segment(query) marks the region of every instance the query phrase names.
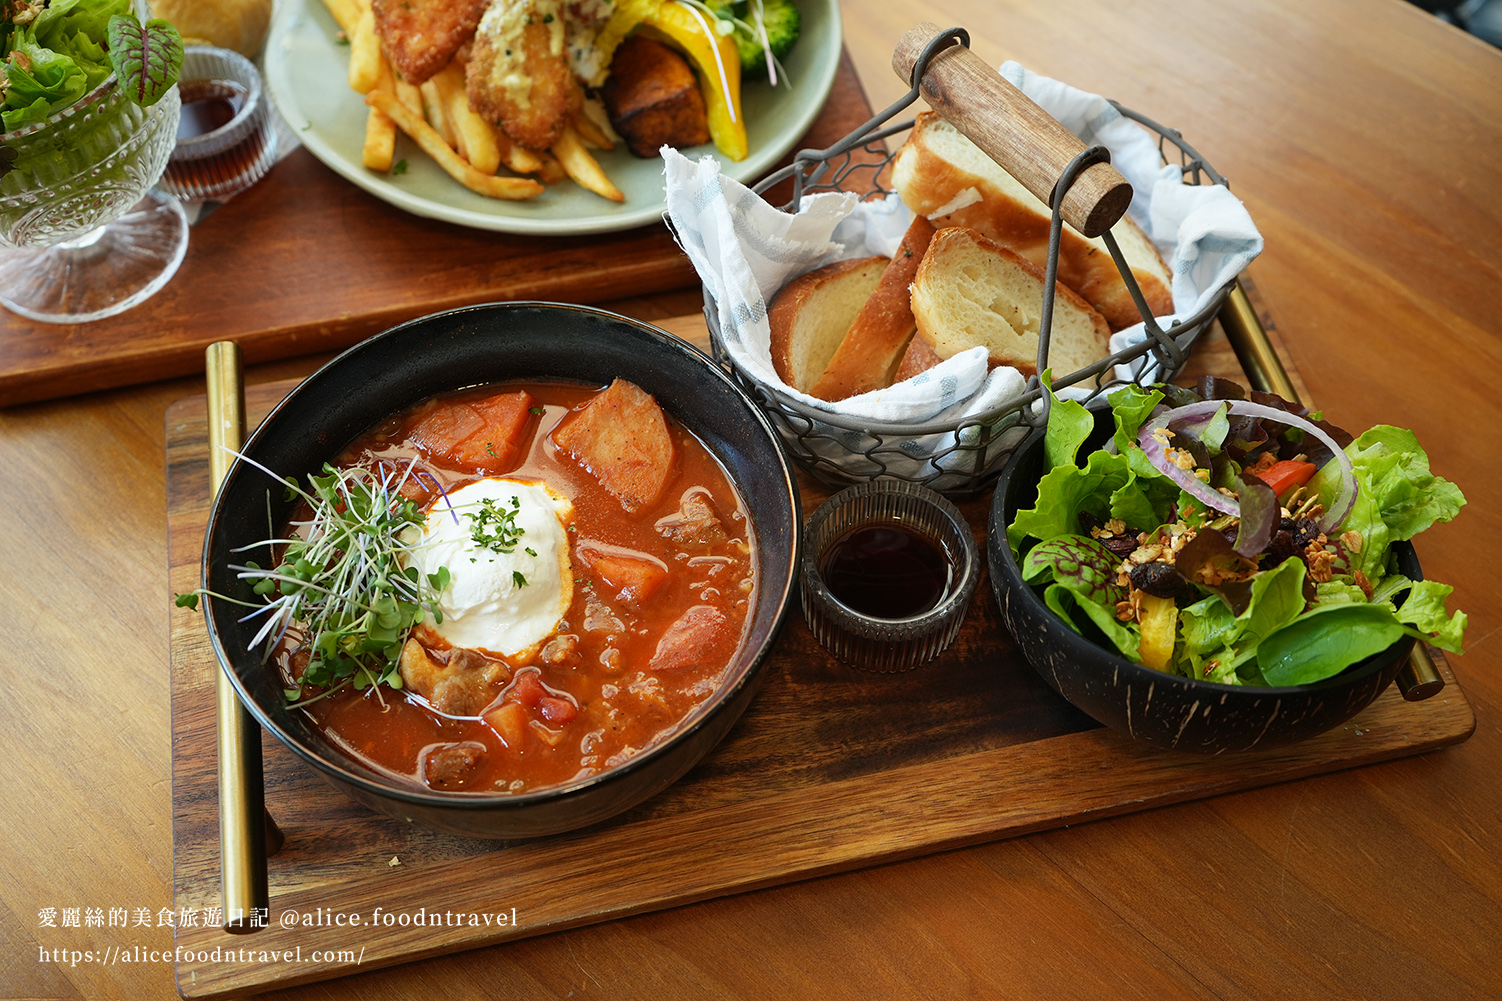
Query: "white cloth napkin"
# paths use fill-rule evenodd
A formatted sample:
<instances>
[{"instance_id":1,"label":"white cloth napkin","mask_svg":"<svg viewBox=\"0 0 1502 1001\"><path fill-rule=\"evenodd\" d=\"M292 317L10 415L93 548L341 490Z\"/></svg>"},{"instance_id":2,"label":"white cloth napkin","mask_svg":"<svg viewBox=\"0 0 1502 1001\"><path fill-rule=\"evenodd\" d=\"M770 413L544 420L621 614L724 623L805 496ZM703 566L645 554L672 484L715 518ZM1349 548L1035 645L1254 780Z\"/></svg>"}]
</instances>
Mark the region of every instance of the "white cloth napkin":
<instances>
[{"instance_id":1,"label":"white cloth napkin","mask_svg":"<svg viewBox=\"0 0 1502 1001\"><path fill-rule=\"evenodd\" d=\"M693 162L664 146L667 210L679 241L715 302L724 348L741 369L812 409L836 415L853 424L954 422L988 413L1023 394L1026 380L1015 368L988 369L983 347L962 352L910 380L835 403L818 400L783 383L771 363L767 302L792 278L834 261L894 252L912 216L895 195L881 201L861 201L855 194L829 193L805 196L796 214L780 212L739 183L722 175L712 157ZM1261 251L1261 239L1240 201L1218 185L1184 185L1178 167L1161 163L1156 140L1100 97L1032 73L1009 61L1000 73L1090 145L1099 143L1111 150L1113 163L1135 187L1131 215L1164 253L1173 275L1174 316L1159 321L1165 330L1174 318L1189 316ZM910 476L969 466L973 457L947 451L956 443L954 434L930 434L900 441L882 461L892 472ZM854 478L876 472L870 458L847 454L837 441L853 445L865 435L816 423L813 448ZM1147 337L1140 323L1112 336L1113 351ZM1118 365L1117 378L1132 379L1134 373Z\"/></svg>"}]
</instances>

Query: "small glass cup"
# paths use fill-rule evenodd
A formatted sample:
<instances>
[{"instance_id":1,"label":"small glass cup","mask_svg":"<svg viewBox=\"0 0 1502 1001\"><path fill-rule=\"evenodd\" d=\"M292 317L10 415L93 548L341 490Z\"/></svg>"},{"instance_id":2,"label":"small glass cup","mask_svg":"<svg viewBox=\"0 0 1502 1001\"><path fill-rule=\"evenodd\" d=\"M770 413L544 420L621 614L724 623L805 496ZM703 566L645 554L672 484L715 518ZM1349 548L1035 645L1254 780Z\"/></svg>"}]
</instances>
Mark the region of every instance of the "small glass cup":
<instances>
[{"instance_id":1,"label":"small glass cup","mask_svg":"<svg viewBox=\"0 0 1502 1001\"><path fill-rule=\"evenodd\" d=\"M801 565L801 604L808 626L817 640L836 658L857 669L890 674L913 669L936 657L954 641L963 622L980 574L979 553L970 524L952 503L926 487L900 480L876 480L843 489L818 508L807 525ZM878 572L894 571L887 579L905 581L885 601L880 594L860 593L879 578L873 574L860 579L863 564ZM909 566L919 571L916 578L906 573ZM917 588L905 583L917 579Z\"/></svg>"},{"instance_id":2,"label":"small glass cup","mask_svg":"<svg viewBox=\"0 0 1502 1001\"><path fill-rule=\"evenodd\" d=\"M276 131L269 126L267 102L259 72L249 60L232 50L205 46L186 47L179 82L183 110L176 143L159 186L185 201L223 201L259 182L276 160Z\"/></svg>"}]
</instances>

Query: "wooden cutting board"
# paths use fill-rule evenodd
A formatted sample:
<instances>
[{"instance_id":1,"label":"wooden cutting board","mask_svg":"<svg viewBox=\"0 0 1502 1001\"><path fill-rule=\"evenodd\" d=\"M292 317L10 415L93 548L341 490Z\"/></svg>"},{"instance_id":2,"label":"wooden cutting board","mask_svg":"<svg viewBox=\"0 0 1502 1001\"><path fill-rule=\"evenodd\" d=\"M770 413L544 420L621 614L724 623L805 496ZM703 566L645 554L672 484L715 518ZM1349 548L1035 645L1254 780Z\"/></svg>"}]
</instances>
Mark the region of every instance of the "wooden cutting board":
<instances>
[{"instance_id":1,"label":"wooden cutting board","mask_svg":"<svg viewBox=\"0 0 1502 1001\"><path fill-rule=\"evenodd\" d=\"M202 370L204 347L216 340L238 340L247 364L339 349L408 319L474 303L528 299L593 303L693 286L698 278L663 223L615 234L552 238L493 233L417 217L387 204L340 178L301 148L276 165L262 182L224 205L192 228L187 256L175 278L152 299L120 315L91 323L62 326L35 322L0 309L0 407L189 374ZM820 117L794 149L828 147L871 117L871 108L846 53Z\"/></svg>"},{"instance_id":2,"label":"wooden cutting board","mask_svg":"<svg viewBox=\"0 0 1502 1001\"><path fill-rule=\"evenodd\" d=\"M905 675L865 675L841 666L816 645L795 609L770 655L761 692L721 745L676 785L626 814L579 833L510 844L432 834L370 812L340 795L272 738L265 741L266 802L288 839L269 865L270 927L247 937L202 926L202 910L219 904L213 659L200 613L171 612L175 906L197 923L176 929L178 989L187 997L224 996L298 984L805 878L1434 750L1467 739L1476 719L1442 654L1431 650L1448 685L1430 701L1407 704L1392 687L1356 719L1314 740L1282 750L1210 757L1154 751L1103 728L1055 695L1027 666L1001 625L988 582L982 581L960 637L938 660ZM174 403L166 415L170 578L175 592L196 587L208 502L204 398ZM1235 357L1218 333L1198 348L1189 373L1238 374ZM247 416L255 423L293 383L257 386L248 393ZM704 346L702 317L681 317L662 325ZM806 514L828 494L806 478L802 484ZM961 505L982 537L987 501Z\"/></svg>"}]
</instances>

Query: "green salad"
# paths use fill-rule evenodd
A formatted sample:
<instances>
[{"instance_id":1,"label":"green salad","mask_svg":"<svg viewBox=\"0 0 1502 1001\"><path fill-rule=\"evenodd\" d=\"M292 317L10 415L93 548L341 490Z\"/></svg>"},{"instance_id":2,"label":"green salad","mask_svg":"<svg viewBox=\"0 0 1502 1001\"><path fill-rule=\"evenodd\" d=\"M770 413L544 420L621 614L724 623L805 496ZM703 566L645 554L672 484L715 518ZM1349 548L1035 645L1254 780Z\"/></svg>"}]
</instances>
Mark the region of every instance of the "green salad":
<instances>
[{"instance_id":1,"label":"green salad","mask_svg":"<svg viewBox=\"0 0 1502 1001\"><path fill-rule=\"evenodd\" d=\"M182 59L181 39L167 21L153 20L142 26L133 12L131 0L0 0L0 52L5 56L0 79L0 131L8 132L42 121L73 104L117 72L132 100L144 107L157 101L175 81Z\"/></svg>"},{"instance_id":2,"label":"green salad","mask_svg":"<svg viewBox=\"0 0 1502 1001\"><path fill-rule=\"evenodd\" d=\"M1007 532L1026 582L1040 588L1049 607L1079 632L1094 629L1131 661L1182 676L1226 684L1296 685L1320 682L1409 635L1459 653L1466 616L1444 607L1452 588L1432 581L1413 581L1397 572L1389 547L1457 514L1465 500L1457 486L1431 473L1427 456L1410 431L1380 424L1356 438L1297 404L1209 377L1195 389L1127 386L1109 395L1116 430L1106 448L1079 455L1095 426L1095 415L1076 402L1053 400L1044 443L1044 467L1035 508L1018 511Z\"/></svg>"}]
</instances>

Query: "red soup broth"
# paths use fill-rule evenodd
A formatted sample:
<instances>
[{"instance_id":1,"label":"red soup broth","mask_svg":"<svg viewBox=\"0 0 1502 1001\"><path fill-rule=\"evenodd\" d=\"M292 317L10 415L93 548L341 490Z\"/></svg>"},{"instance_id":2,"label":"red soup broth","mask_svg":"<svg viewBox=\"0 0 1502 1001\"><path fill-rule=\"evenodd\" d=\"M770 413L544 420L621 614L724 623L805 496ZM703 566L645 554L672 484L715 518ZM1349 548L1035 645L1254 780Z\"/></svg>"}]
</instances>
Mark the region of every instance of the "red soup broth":
<instances>
[{"instance_id":1,"label":"red soup broth","mask_svg":"<svg viewBox=\"0 0 1502 1001\"><path fill-rule=\"evenodd\" d=\"M741 642L753 596L752 532L742 503L715 457L689 431L667 416L673 451L672 469L658 500L630 513L596 476L554 443L551 432L602 390L565 382L498 384L432 399L379 425L353 442L335 461L340 466L403 468L414 459L423 475L408 480L403 492L425 508L444 503L434 481L448 493L487 475L541 482L572 499L574 520L566 525L574 578L573 601L552 640L525 662L510 663L496 654L455 651L438 634L420 625L413 634L434 658L477 670L485 716L444 713L415 691L344 689L303 707L334 745L378 770L419 787L463 793L530 792L563 784L608 770L668 737L718 690ZM667 568L646 586L599 573L602 554L643 558ZM661 526L682 523L682 510L705 511L705 501L722 530L685 534ZM289 685L299 670L295 643L287 642L275 656ZM687 622L691 641L664 655L664 636ZM710 619L716 628L693 630L693 624Z\"/></svg>"}]
</instances>

